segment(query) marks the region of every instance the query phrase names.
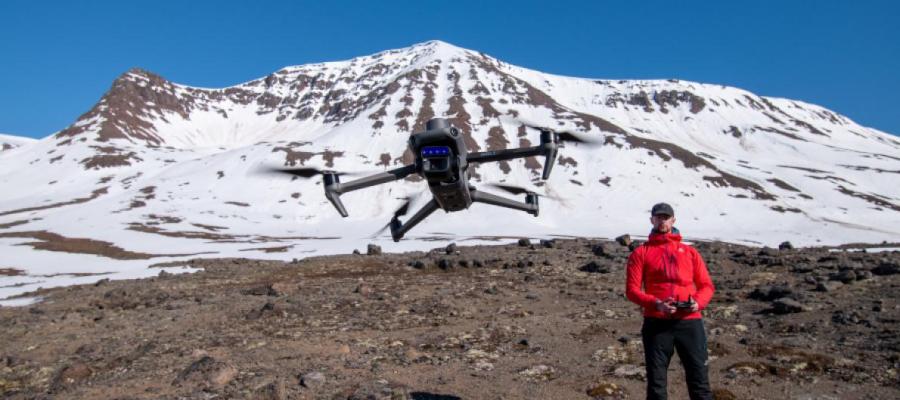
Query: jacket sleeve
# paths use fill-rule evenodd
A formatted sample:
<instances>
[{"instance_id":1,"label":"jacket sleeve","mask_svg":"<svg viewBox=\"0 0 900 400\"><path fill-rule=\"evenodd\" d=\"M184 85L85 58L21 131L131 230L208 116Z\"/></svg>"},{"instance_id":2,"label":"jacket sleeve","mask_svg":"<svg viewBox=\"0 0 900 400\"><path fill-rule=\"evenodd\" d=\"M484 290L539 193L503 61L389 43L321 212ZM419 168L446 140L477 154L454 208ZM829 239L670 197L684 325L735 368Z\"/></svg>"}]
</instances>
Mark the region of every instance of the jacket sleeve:
<instances>
[{"instance_id":1,"label":"jacket sleeve","mask_svg":"<svg viewBox=\"0 0 900 400\"><path fill-rule=\"evenodd\" d=\"M708 272L707 267L701 255L695 249L691 248L693 253L693 280L697 290L694 300L698 303L699 309L702 310L709 304L713 295L715 289Z\"/></svg>"},{"instance_id":2,"label":"jacket sleeve","mask_svg":"<svg viewBox=\"0 0 900 400\"><path fill-rule=\"evenodd\" d=\"M642 290L643 280L643 270L644 266L643 257L643 249L638 248L629 256L626 273L626 297L632 302L645 308L653 308L657 300L655 296L649 295Z\"/></svg>"}]
</instances>

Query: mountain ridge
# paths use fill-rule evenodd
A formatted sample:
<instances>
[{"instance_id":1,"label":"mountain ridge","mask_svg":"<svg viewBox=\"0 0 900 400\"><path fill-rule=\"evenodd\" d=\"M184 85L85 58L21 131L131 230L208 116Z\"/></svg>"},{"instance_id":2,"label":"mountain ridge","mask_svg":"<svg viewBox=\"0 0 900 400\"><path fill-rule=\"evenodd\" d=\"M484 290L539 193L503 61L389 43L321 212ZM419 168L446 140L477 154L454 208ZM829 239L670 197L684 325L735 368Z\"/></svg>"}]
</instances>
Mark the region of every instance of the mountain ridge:
<instances>
[{"instance_id":1,"label":"mountain ridge","mask_svg":"<svg viewBox=\"0 0 900 400\"><path fill-rule=\"evenodd\" d=\"M412 162L406 140L432 117L446 118L463 132L469 152L531 146L540 140L536 125L572 131L596 141L600 146L568 145L561 149L551 179L540 180L543 159L532 158L469 166L473 186L491 182L521 185L562 199L543 203L539 218L481 205L452 215L437 213L409 233L410 240L388 246L402 251L431 245L428 240L554 235L613 237L623 233L645 235L643 214L658 200L672 203L679 214L679 226L688 237L773 246L786 239L800 245L891 240L900 234L900 190L889 183L900 171L900 139L857 124L841 114L805 102L759 96L738 88L677 80L604 80L564 77L518 67L480 53L435 41L343 61L291 66L242 84L220 89L192 88L137 68L122 74L93 108L68 127L44 139L0 153L0 185L17 188L0 196L0 237L0 246L14 264L51 269L59 258L75 257L72 268L82 264L101 271L111 261L98 254L30 250L20 246L44 238L85 238L136 253L153 255L206 253L216 256L248 256L279 259L348 251L364 242L388 220L401 198L423 192L425 184L408 179L343 196L351 217L341 219L323 196L320 180L287 180L257 173L271 166L311 166L342 171L383 171ZM283 250L268 254L261 243Z\"/></svg>"}]
</instances>

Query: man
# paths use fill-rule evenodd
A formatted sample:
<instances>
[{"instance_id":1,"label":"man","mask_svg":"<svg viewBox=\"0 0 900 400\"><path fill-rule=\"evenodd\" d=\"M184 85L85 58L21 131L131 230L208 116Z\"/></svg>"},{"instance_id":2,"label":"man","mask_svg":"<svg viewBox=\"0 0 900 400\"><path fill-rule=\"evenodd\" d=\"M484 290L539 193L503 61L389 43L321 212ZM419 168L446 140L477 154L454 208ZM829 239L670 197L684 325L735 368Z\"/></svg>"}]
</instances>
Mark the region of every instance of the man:
<instances>
[{"instance_id":1,"label":"man","mask_svg":"<svg viewBox=\"0 0 900 400\"><path fill-rule=\"evenodd\" d=\"M626 297L643 308L644 321L641 332L644 346L647 380L647 399L667 399L667 372L674 348L677 352L684 368L690 399L712 399L708 379L706 335L700 311L707 306L714 292L714 287L709 276L704 260L694 248L681 242L681 236L675 226L675 212L669 204L659 203L652 207L650 219L653 229L647 242L634 250L628 259L626 285Z\"/></svg>"}]
</instances>

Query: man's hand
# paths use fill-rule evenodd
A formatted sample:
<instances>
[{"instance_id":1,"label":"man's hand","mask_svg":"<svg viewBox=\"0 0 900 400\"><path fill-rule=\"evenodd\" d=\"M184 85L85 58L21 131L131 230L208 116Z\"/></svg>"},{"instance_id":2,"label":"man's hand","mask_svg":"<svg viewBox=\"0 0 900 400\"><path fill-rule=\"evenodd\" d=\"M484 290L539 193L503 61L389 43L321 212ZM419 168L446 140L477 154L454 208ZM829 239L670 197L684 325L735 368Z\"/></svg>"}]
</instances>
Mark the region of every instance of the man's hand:
<instances>
[{"instance_id":1,"label":"man's hand","mask_svg":"<svg viewBox=\"0 0 900 400\"><path fill-rule=\"evenodd\" d=\"M699 304L692 298L690 298L691 306L690 310L692 313L695 312L699 312Z\"/></svg>"},{"instance_id":2,"label":"man's hand","mask_svg":"<svg viewBox=\"0 0 900 400\"><path fill-rule=\"evenodd\" d=\"M656 299L656 309L660 312L664 314L669 315L676 313L676 308L670 304L675 300L671 297L664 301Z\"/></svg>"}]
</instances>

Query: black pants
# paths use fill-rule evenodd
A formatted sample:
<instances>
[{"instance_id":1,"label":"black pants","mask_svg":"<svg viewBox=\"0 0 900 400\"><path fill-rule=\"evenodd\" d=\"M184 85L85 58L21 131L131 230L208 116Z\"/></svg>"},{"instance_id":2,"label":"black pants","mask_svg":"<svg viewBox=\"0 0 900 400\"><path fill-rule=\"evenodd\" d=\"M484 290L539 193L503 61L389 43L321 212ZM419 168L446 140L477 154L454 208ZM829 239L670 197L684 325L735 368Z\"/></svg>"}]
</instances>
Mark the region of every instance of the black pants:
<instances>
[{"instance_id":1,"label":"black pants","mask_svg":"<svg viewBox=\"0 0 900 400\"><path fill-rule=\"evenodd\" d=\"M689 394L691 400L713 400L709 384L707 362L708 358L706 336L702 319L686 320L645 318L641 332L644 346L647 380L647 400L667 399L667 377L668 367L673 353L673 349L677 351L684 368Z\"/></svg>"}]
</instances>

